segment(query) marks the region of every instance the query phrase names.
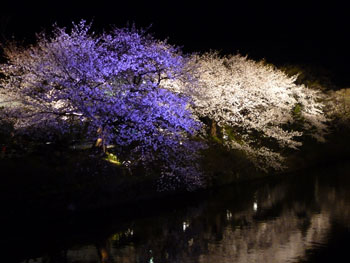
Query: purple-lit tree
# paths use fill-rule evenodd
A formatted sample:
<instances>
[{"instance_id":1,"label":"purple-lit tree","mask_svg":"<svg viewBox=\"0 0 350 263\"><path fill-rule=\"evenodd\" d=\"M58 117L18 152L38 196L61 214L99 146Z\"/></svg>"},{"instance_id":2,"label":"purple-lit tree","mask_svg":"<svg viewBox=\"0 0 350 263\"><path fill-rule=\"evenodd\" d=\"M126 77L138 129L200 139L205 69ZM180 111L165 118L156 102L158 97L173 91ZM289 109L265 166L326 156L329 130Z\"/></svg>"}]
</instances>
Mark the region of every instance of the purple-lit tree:
<instances>
[{"instance_id":1,"label":"purple-lit tree","mask_svg":"<svg viewBox=\"0 0 350 263\"><path fill-rule=\"evenodd\" d=\"M188 165L195 162L197 148L201 146L190 139L201 126L189 109L190 98L160 87L161 82L165 79L174 79L183 73L183 67L187 61L178 49L162 41L158 41L141 31L124 29L115 29L110 33L96 35L90 32L90 26L83 21L75 25L69 34L64 28L55 27L52 37L42 34L38 35L37 44L23 49L13 44L3 49L8 61L0 66L0 72L4 77L1 82L3 96L18 101L7 110L17 113L11 117L16 118L16 128L26 130L30 127L38 132L45 126L58 133L68 133L78 126L87 130L86 136L92 139L99 139L98 143L103 146L114 143L119 155L135 164L140 163L147 166L152 163L162 163L162 173L161 188L171 188L178 184L185 184L188 189L201 185L200 176L195 165Z\"/></svg>"}]
</instances>

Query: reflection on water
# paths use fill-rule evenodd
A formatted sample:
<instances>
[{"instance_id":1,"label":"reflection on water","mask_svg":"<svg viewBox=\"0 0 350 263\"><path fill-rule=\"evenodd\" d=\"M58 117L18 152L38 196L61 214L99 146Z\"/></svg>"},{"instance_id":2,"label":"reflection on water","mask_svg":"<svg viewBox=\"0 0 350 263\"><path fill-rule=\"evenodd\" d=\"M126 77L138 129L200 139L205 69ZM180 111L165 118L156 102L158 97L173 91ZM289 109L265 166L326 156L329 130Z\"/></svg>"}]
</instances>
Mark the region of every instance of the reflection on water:
<instances>
[{"instance_id":1,"label":"reflection on water","mask_svg":"<svg viewBox=\"0 0 350 263\"><path fill-rule=\"evenodd\" d=\"M136 218L131 222L126 223L116 232L110 233L103 238L94 236L84 237L63 249L53 249L37 258L28 258L21 262L109 262L128 263L145 262L149 263L180 262L220 263L233 262L322 262L322 258L327 261L327 256L319 256L339 252L338 250L328 250L332 247L343 247L335 242L349 241L350 213L349 177L346 177L346 171L350 171L349 167L339 171L325 171L326 174L318 177L301 174L279 182L267 182L246 186L234 186L219 190L190 205L185 204L180 208L159 212L153 216Z\"/></svg>"}]
</instances>

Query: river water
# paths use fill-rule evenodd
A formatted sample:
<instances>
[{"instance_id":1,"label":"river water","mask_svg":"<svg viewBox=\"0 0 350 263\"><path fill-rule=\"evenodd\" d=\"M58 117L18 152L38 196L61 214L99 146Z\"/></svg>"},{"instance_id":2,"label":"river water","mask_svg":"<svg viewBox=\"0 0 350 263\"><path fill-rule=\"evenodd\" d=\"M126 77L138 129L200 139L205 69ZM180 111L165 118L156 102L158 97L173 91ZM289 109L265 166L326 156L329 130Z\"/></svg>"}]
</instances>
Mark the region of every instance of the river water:
<instances>
[{"instance_id":1,"label":"river water","mask_svg":"<svg viewBox=\"0 0 350 263\"><path fill-rule=\"evenodd\" d=\"M5 262L28 262L33 263L54 262L91 263L96 262L141 263L174 263L201 262L199 263L258 262L280 263L287 262L349 262L348 250L350 243L350 164L342 164L337 166L299 173L292 176L288 176L230 186L182 199L171 200L171 204L153 205L138 206L139 212L133 212L131 216L121 216L127 213L128 208L88 215L80 222L73 222L49 227L38 224L30 230L16 231L7 237L8 243L0 243L7 258ZM23 221L30 220L24 217Z\"/></svg>"}]
</instances>

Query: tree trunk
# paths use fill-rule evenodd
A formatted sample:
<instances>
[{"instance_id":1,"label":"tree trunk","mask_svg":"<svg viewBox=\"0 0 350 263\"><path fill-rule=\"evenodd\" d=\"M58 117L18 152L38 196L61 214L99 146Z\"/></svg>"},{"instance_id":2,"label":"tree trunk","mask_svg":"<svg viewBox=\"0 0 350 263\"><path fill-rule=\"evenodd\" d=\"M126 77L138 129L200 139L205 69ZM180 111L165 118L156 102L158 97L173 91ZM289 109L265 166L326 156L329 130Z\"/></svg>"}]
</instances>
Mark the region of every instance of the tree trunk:
<instances>
[{"instance_id":1,"label":"tree trunk","mask_svg":"<svg viewBox=\"0 0 350 263\"><path fill-rule=\"evenodd\" d=\"M111 257L111 243L109 239L106 239L108 240L98 242L96 245L97 250L100 260L101 263L109 263L114 262Z\"/></svg>"},{"instance_id":2,"label":"tree trunk","mask_svg":"<svg viewBox=\"0 0 350 263\"><path fill-rule=\"evenodd\" d=\"M106 147L104 137L103 130L100 126L100 128L98 128L97 133L99 137L97 139L95 143L94 148L98 148L103 150L101 151L104 153L106 153Z\"/></svg>"},{"instance_id":3,"label":"tree trunk","mask_svg":"<svg viewBox=\"0 0 350 263\"><path fill-rule=\"evenodd\" d=\"M211 136L213 137L217 137L217 125L215 120L211 120L210 133Z\"/></svg>"}]
</instances>

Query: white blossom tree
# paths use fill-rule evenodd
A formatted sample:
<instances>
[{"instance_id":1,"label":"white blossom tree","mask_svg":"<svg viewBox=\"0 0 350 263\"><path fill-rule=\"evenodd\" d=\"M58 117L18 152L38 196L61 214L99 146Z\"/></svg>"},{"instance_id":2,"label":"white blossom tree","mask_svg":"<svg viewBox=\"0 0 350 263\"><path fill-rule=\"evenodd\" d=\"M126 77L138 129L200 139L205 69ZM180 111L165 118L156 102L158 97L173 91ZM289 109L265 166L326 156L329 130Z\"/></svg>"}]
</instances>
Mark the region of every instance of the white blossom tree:
<instances>
[{"instance_id":1,"label":"white blossom tree","mask_svg":"<svg viewBox=\"0 0 350 263\"><path fill-rule=\"evenodd\" d=\"M312 136L319 141L323 141L326 130L326 119L323 113L320 93L304 86L294 84L297 76L289 77L283 72L261 62L256 62L240 55L220 57L217 53L209 53L202 55L194 55L191 61L187 66L187 70L192 70L198 79L197 83L179 79L167 81L164 85L169 89L191 95L193 99L193 109L200 118L209 118L211 122L211 135L216 136L215 127L219 127L222 133L224 144L233 149L243 150L258 167L264 170L271 168L278 170L285 168L283 156L271 146L271 142L278 145L279 149L288 148L296 149L302 144L298 138L309 131ZM302 124L302 129L292 129L292 124L298 121ZM270 141L270 143L263 143L264 139Z\"/></svg>"}]
</instances>

